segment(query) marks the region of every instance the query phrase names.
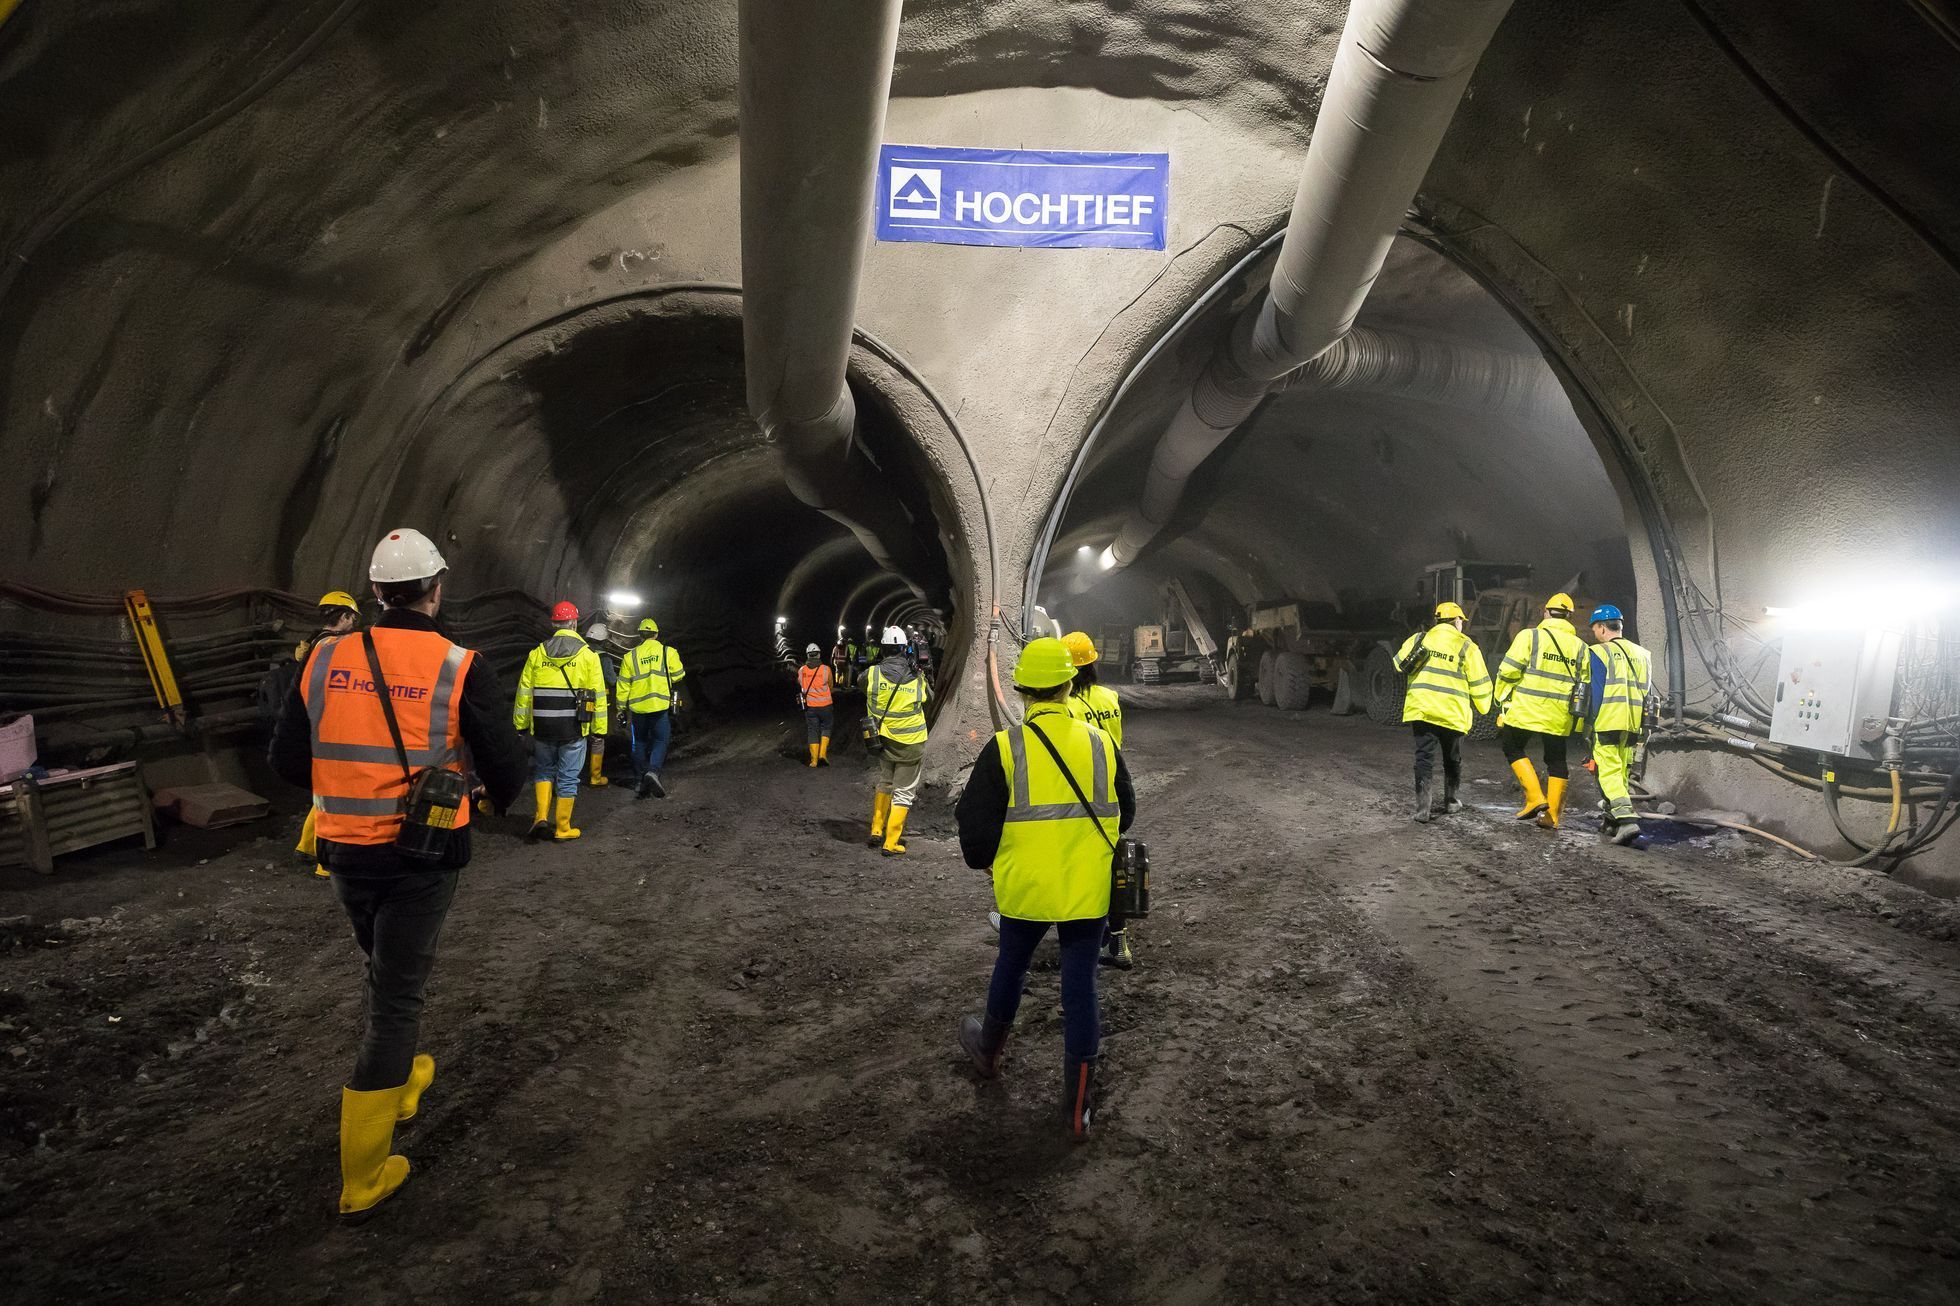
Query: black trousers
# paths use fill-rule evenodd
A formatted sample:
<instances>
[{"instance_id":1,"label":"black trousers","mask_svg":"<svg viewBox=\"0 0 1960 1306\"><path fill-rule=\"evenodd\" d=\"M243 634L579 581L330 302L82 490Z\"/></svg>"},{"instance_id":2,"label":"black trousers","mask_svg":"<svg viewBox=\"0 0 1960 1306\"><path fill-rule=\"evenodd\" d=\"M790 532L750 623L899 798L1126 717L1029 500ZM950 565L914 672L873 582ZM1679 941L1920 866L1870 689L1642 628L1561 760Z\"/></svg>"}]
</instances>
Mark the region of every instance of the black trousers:
<instances>
[{"instance_id":1,"label":"black trousers","mask_svg":"<svg viewBox=\"0 0 1960 1306\"><path fill-rule=\"evenodd\" d=\"M405 1085L416 1050L424 987L435 961L439 933L458 886L457 871L418 871L392 876L359 877L333 873L332 883L368 963L365 974L365 1028L349 1087L360 1092Z\"/></svg>"},{"instance_id":2,"label":"black trousers","mask_svg":"<svg viewBox=\"0 0 1960 1306\"><path fill-rule=\"evenodd\" d=\"M1549 776L1563 779L1568 777L1567 736L1545 734L1506 725L1499 728L1498 741L1508 763L1526 759L1531 741L1541 741L1544 761Z\"/></svg>"},{"instance_id":3,"label":"black trousers","mask_svg":"<svg viewBox=\"0 0 1960 1306\"><path fill-rule=\"evenodd\" d=\"M1430 722L1411 722L1415 746L1414 775L1418 789L1431 780L1437 755L1440 751L1446 792L1453 792L1459 787L1461 776L1461 745L1464 736L1458 732Z\"/></svg>"}]
</instances>

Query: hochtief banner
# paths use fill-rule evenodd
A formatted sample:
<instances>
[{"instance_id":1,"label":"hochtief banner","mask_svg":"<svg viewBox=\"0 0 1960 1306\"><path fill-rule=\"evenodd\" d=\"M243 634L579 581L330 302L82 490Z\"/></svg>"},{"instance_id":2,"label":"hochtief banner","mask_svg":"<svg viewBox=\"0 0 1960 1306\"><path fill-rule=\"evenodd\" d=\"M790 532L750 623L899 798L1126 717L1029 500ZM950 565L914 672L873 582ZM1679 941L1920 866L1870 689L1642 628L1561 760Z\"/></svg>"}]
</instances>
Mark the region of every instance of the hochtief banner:
<instances>
[{"instance_id":1,"label":"hochtief banner","mask_svg":"<svg viewBox=\"0 0 1960 1306\"><path fill-rule=\"evenodd\" d=\"M1165 249L1169 159L1167 154L1002 150L886 145L880 149L876 234L881 241L1054 248L1094 247L1160 250Z\"/></svg>"}]
</instances>

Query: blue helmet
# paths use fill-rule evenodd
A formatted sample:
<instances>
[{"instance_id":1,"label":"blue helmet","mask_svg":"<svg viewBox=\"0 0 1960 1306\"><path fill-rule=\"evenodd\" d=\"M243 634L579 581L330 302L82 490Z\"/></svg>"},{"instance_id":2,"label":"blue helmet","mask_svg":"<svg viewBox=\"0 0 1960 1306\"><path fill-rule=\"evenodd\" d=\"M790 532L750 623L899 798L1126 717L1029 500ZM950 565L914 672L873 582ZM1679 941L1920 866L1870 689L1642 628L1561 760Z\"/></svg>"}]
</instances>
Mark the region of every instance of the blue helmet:
<instances>
[{"instance_id":1,"label":"blue helmet","mask_svg":"<svg viewBox=\"0 0 1960 1306\"><path fill-rule=\"evenodd\" d=\"M1612 622L1624 622L1623 612L1616 606L1611 604L1602 604L1594 609L1589 619L1589 623Z\"/></svg>"}]
</instances>

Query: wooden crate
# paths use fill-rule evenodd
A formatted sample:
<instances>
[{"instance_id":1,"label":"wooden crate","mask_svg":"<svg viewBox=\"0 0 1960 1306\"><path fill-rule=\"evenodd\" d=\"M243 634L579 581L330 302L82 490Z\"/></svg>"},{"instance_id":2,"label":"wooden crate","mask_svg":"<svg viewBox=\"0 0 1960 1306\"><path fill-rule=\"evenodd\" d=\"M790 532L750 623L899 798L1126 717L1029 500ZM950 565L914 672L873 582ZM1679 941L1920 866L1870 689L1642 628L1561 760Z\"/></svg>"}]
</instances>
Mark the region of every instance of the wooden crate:
<instances>
[{"instance_id":1,"label":"wooden crate","mask_svg":"<svg viewBox=\"0 0 1960 1306\"><path fill-rule=\"evenodd\" d=\"M52 873L56 856L139 834L146 848L155 848L156 840L149 796L135 761L109 766L59 773L37 781L26 776L0 788L0 865L26 865L43 874Z\"/></svg>"}]
</instances>

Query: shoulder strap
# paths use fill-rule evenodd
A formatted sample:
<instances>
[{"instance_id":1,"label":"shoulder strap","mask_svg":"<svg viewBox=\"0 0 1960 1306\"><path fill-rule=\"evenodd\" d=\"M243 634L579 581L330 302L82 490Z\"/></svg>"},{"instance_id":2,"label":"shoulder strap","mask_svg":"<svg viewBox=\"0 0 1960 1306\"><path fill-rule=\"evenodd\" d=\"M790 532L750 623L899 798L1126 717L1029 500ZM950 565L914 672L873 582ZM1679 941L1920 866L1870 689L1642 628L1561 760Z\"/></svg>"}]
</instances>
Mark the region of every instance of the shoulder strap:
<instances>
[{"instance_id":1,"label":"shoulder strap","mask_svg":"<svg viewBox=\"0 0 1960 1306\"><path fill-rule=\"evenodd\" d=\"M889 688L885 700L884 707L879 710L874 719L881 729L885 718L888 714L898 686L894 681Z\"/></svg>"},{"instance_id":2,"label":"shoulder strap","mask_svg":"<svg viewBox=\"0 0 1960 1306\"><path fill-rule=\"evenodd\" d=\"M405 782L413 784L413 777L404 743L392 705L390 691L383 674L377 652L370 633L364 630L361 635L362 642L386 723L404 773Z\"/></svg>"},{"instance_id":3,"label":"shoulder strap","mask_svg":"<svg viewBox=\"0 0 1960 1306\"><path fill-rule=\"evenodd\" d=\"M1054 745L1034 721L1026 721L1026 726L1042 743L1056 763L1085 812L1113 852L1117 846L1103 827L1088 798Z\"/></svg>"}]
</instances>

